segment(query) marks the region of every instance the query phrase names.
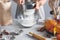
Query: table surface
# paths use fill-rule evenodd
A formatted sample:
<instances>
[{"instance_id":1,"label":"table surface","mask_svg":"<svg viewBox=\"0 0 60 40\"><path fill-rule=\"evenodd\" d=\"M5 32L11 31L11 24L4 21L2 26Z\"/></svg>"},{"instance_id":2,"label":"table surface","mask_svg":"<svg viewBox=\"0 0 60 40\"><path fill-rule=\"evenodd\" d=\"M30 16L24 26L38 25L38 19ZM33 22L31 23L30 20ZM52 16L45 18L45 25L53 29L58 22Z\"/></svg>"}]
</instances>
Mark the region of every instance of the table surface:
<instances>
[{"instance_id":1,"label":"table surface","mask_svg":"<svg viewBox=\"0 0 60 40\"><path fill-rule=\"evenodd\" d=\"M39 32L36 30L42 26L40 25L34 25L33 27L29 28L23 29L24 32L17 36L16 35L16 39L14 40L38 40L27 35L25 34L29 34L27 33L31 32L35 33L41 36L45 35L45 32ZM46 38L46 40L53 40L50 38Z\"/></svg>"},{"instance_id":2,"label":"table surface","mask_svg":"<svg viewBox=\"0 0 60 40\"><path fill-rule=\"evenodd\" d=\"M29 28L22 28L23 32L20 35L15 36L16 38L14 40L38 40L34 38L27 35L30 32L32 32L41 36L44 36L45 35L45 32L38 32L37 29L43 26L43 25L39 25L39 24L37 24ZM17 29L18 29L18 25L10 26L8 27L6 26L6 27L3 27L3 30L7 30L8 32L10 31L10 32L13 32L14 31L14 32L18 32L18 30ZM46 40L52 40L52 38L46 38ZM17 24L17 22L15 22ZM21 27L21 24L20 27ZM17 29L16 28L17 28Z\"/></svg>"}]
</instances>

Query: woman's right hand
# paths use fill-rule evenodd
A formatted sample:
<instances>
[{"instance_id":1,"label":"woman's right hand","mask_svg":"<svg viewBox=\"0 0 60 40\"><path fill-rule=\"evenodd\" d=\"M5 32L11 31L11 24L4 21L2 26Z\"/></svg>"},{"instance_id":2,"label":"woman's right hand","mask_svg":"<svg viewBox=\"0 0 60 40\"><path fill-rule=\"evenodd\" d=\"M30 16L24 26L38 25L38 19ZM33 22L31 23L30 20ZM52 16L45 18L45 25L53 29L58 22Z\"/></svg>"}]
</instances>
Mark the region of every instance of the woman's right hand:
<instances>
[{"instance_id":1,"label":"woman's right hand","mask_svg":"<svg viewBox=\"0 0 60 40\"><path fill-rule=\"evenodd\" d=\"M23 5L24 4L24 0L14 0L16 3L20 5L21 3Z\"/></svg>"}]
</instances>

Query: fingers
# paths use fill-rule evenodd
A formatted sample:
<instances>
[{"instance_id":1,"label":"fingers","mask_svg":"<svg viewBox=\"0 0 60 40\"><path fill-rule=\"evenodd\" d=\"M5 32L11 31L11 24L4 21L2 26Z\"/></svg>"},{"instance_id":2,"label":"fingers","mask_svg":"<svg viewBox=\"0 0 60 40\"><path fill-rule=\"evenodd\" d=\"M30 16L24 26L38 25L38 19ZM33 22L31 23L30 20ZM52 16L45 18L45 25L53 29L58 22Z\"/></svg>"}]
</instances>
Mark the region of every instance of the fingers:
<instances>
[{"instance_id":1,"label":"fingers","mask_svg":"<svg viewBox=\"0 0 60 40\"><path fill-rule=\"evenodd\" d=\"M38 1L36 1L36 9L39 9L40 5L40 2Z\"/></svg>"},{"instance_id":2,"label":"fingers","mask_svg":"<svg viewBox=\"0 0 60 40\"><path fill-rule=\"evenodd\" d=\"M39 2L36 2L36 9L39 9Z\"/></svg>"},{"instance_id":3,"label":"fingers","mask_svg":"<svg viewBox=\"0 0 60 40\"><path fill-rule=\"evenodd\" d=\"M24 4L24 0L19 0L20 2L20 4Z\"/></svg>"}]
</instances>

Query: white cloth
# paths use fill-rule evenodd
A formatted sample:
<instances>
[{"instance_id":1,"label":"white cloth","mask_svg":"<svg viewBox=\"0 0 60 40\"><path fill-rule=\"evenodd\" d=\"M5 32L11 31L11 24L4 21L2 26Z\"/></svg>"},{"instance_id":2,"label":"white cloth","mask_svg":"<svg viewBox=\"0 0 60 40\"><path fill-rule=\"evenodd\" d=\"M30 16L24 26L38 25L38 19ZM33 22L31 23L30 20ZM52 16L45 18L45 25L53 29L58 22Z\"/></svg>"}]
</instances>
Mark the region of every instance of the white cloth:
<instances>
[{"instance_id":1,"label":"white cloth","mask_svg":"<svg viewBox=\"0 0 60 40\"><path fill-rule=\"evenodd\" d=\"M39 13L39 14L41 18L40 17L39 22L44 22L45 18L45 14L43 6L40 6Z\"/></svg>"}]
</instances>

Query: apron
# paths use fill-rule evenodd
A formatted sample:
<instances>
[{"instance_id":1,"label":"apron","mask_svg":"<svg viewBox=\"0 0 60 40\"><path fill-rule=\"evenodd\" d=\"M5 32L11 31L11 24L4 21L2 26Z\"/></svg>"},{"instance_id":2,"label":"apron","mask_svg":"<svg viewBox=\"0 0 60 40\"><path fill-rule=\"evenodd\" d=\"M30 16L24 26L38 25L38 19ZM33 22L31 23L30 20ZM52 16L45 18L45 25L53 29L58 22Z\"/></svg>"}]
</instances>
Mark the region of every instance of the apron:
<instances>
[{"instance_id":1,"label":"apron","mask_svg":"<svg viewBox=\"0 0 60 40\"><path fill-rule=\"evenodd\" d=\"M11 11L11 2L10 1L5 3L4 2L0 0L0 25L8 25L12 23Z\"/></svg>"}]
</instances>

